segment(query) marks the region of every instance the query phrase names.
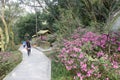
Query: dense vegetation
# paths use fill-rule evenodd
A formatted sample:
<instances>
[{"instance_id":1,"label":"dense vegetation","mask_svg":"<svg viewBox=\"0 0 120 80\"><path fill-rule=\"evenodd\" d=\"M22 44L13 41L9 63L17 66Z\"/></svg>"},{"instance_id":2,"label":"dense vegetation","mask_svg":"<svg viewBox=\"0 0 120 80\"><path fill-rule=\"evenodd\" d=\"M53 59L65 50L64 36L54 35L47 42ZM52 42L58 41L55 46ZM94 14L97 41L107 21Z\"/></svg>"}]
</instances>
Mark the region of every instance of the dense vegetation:
<instances>
[{"instance_id":1,"label":"dense vegetation","mask_svg":"<svg viewBox=\"0 0 120 80\"><path fill-rule=\"evenodd\" d=\"M14 69L14 67L17 67L15 66L19 64L17 63L20 63L22 59L21 53L18 51L14 51L10 52L0 52L0 80L4 80L3 79L8 73Z\"/></svg>"},{"instance_id":2,"label":"dense vegetation","mask_svg":"<svg viewBox=\"0 0 120 80\"><path fill-rule=\"evenodd\" d=\"M119 78L119 60L117 57L115 60L111 58L111 56L118 57L119 57L119 47L118 42L120 41L117 41L119 36L115 36L115 35L116 34L118 35L120 33L112 33L111 30L111 26L109 26L109 25L114 17L113 17L116 12L119 11L120 1L114 0L73 0L75 1L69 0L65 0L67 1L61 0L54 0L50 2L46 0L46 4L48 5L48 9L50 12L49 16L53 18L49 20L47 20L49 25L58 27L57 28L58 40L61 44L60 45L62 48L61 52L59 52L59 57L57 57L57 62L59 66L61 64L65 66L67 71L63 72L63 76L59 75L57 79L60 80L59 76L66 78L64 79L67 80L66 76L67 77L77 80L104 80L118 80ZM54 68L58 68L58 72L64 69L64 67L62 68L57 66L57 67L53 66L54 75L52 75L52 78L53 76L58 73L54 70ZM79 27L81 27L78 32L72 33ZM69 74L71 74L71 76L64 75L64 73ZM52 65L57 65L54 61ZM57 80L54 77L52 80ZM113 43L113 39L114 41L116 43ZM88 32L88 31L92 31L93 32ZM109 56L105 58L105 56ZM65 73L68 72L69 70L69 73ZM114 35L114 36L110 36L113 35Z\"/></svg>"},{"instance_id":3,"label":"dense vegetation","mask_svg":"<svg viewBox=\"0 0 120 80\"><path fill-rule=\"evenodd\" d=\"M95 80L93 79L100 80L108 80L106 79L114 80L118 80L120 78L119 75L120 70L119 67L120 59L119 52L120 54L119 36L120 38L119 32L117 33L115 32L107 34L98 34L91 32L86 32L80 28L78 29L77 29L71 37L71 40L67 40L67 39L63 41L64 43L64 47L62 49L61 53L59 54L60 62L62 62L65 66L68 71L72 72L72 75L70 76L74 76L74 79L77 80ZM83 33L83 34L80 33L84 32Z\"/></svg>"},{"instance_id":4,"label":"dense vegetation","mask_svg":"<svg viewBox=\"0 0 120 80\"><path fill-rule=\"evenodd\" d=\"M115 80L119 79L119 74L117 74L119 70L119 59L112 59L111 56L118 57L119 57L119 52L120 48L119 41L119 32L115 33L111 31L111 26L113 19L117 17L116 13L119 13L120 4L120 0L17 0L16 2L8 0L1 0L0 3L2 8L0 12L0 33L1 37L2 49L0 49L4 52L14 50L17 44L18 44L23 40L25 40L26 33L29 37L29 39L32 39L32 36L36 34L39 30L43 30L47 29L48 30L53 34L57 34L56 39L52 40L54 39L49 39L48 41L54 42L57 43L57 47L59 47L59 52L56 52L56 54L53 54L54 58L52 62L52 70L55 72L52 72L52 80L57 80L76 79L74 80L80 79L91 80L96 78L96 80L102 79L111 80ZM21 6L26 6L30 8L32 8L30 13L26 12L24 8ZM63 69L63 74L58 74L62 71ZM107 56L107 60L103 57ZM102 67L100 67L96 65L100 65ZM106 66L110 68L106 69ZM80 31L75 31L78 29ZM98 68L96 71L96 67ZM83 63L80 62L83 61ZM73 49L70 48L72 47ZM57 63L56 61L57 58ZM56 76L54 75L57 74Z\"/></svg>"},{"instance_id":5,"label":"dense vegetation","mask_svg":"<svg viewBox=\"0 0 120 80\"><path fill-rule=\"evenodd\" d=\"M18 50L19 46L15 44L15 41L14 40L17 35L16 36L13 29L14 27L14 25L17 19L18 19L22 12L22 9L18 3L13 1L5 0L0 0L0 8L1 6L0 13L0 80L4 80L3 79L10 71L14 69L14 68L22 59L21 53Z\"/></svg>"}]
</instances>

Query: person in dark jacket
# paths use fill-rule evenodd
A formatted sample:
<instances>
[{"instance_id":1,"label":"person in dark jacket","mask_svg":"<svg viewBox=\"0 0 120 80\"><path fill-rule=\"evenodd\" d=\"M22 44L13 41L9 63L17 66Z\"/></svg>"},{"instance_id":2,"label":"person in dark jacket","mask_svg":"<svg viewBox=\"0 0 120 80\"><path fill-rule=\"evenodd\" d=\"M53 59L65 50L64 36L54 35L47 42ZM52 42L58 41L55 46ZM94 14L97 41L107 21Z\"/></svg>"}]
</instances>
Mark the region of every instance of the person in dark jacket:
<instances>
[{"instance_id":1,"label":"person in dark jacket","mask_svg":"<svg viewBox=\"0 0 120 80\"><path fill-rule=\"evenodd\" d=\"M27 50L28 56L30 55L31 51L31 45L29 40L27 40L26 43Z\"/></svg>"}]
</instances>

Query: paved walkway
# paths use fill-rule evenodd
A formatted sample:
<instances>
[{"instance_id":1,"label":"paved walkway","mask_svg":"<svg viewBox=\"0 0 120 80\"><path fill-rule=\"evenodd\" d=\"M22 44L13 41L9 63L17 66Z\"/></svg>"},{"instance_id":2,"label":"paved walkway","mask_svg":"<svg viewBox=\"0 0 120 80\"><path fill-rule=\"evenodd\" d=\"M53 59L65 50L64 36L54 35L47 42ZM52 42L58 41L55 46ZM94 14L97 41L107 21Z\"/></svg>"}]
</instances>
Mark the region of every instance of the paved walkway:
<instances>
[{"instance_id":1,"label":"paved walkway","mask_svg":"<svg viewBox=\"0 0 120 80\"><path fill-rule=\"evenodd\" d=\"M11 73L6 76L3 80L51 80L51 62L42 52L37 50L37 49L32 48L32 52L30 56L27 56L27 54L26 50L21 47L20 50L23 54L23 60Z\"/></svg>"},{"instance_id":2,"label":"paved walkway","mask_svg":"<svg viewBox=\"0 0 120 80\"><path fill-rule=\"evenodd\" d=\"M35 48L38 49L40 51L44 52L45 51L49 51L53 49L51 48L45 49L38 47Z\"/></svg>"}]
</instances>

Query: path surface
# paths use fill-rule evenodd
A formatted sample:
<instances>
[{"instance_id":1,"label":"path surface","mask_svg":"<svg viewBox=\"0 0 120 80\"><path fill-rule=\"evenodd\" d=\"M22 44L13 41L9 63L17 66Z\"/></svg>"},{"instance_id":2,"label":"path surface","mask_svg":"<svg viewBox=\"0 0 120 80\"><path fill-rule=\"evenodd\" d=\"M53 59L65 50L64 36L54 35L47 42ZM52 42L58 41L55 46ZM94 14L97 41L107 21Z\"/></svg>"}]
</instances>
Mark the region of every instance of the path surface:
<instances>
[{"instance_id":1,"label":"path surface","mask_svg":"<svg viewBox=\"0 0 120 80\"><path fill-rule=\"evenodd\" d=\"M37 50L37 49L32 48L32 52L30 56L27 56L26 52L27 54L26 50L21 47L20 50L23 54L23 60L11 73L6 76L3 80L51 80L51 62L42 52Z\"/></svg>"},{"instance_id":2,"label":"path surface","mask_svg":"<svg viewBox=\"0 0 120 80\"><path fill-rule=\"evenodd\" d=\"M120 15L115 21L112 26L112 30L116 30L115 31L119 29L120 29Z\"/></svg>"}]
</instances>

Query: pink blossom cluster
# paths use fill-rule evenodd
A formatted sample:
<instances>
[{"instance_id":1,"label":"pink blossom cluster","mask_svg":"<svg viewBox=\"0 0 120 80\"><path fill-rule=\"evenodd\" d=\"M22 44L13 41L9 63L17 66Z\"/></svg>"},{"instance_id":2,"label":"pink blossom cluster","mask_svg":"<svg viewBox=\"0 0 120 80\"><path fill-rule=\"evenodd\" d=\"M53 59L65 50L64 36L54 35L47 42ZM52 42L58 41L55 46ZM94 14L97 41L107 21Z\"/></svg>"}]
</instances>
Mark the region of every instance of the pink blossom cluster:
<instances>
[{"instance_id":1,"label":"pink blossom cluster","mask_svg":"<svg viewBox=\"0 0 120 80\"><path fill-rule=\"evenodd\" d=\"M87 33L80 35L82 34L77 33L77 30L72 36L72 40L64 40L64 44L60 54L59 55L60 60L65 66L67 70L73 72L75 80L78 79L83 80L87 79L96 78L102 80L108 80L112 79L111 77L108 73L113 74L116 74L117 76L117 73L113 73L120 69L120 62L112 58L113 57L115 57L115 54L118 54L120 50L120 41L117 36L113 33L111 33L115 35L107 34L103 34L99 35L95 33L91 32L87 32ZM89 49L88 49L89 47L88 46L92 47ZM90 45L85 45L88 44Z\"/></svg>"},{"instance_id":2,"label":"pink blossom cluster","mask_svg":"<svg viewBox=\"0 0 120 80\"><path fill-rule=\"evenodd\" d=\"M44 41L48 39L47 38L45 35L41 35L39 38L39 39Z\"/></svg>"},{"instance_id":3,"label":"pink blossom cluster","mask_svg":"<svg viewBox=\"0 0 120 80\"><path fill-rule=\"evenodd\" d=\"M10 57L15 55L11 54L13 53L7 52L0 52L0 62L7 62L5 61L9 60Z\"/></svg>"}]
</instances>

